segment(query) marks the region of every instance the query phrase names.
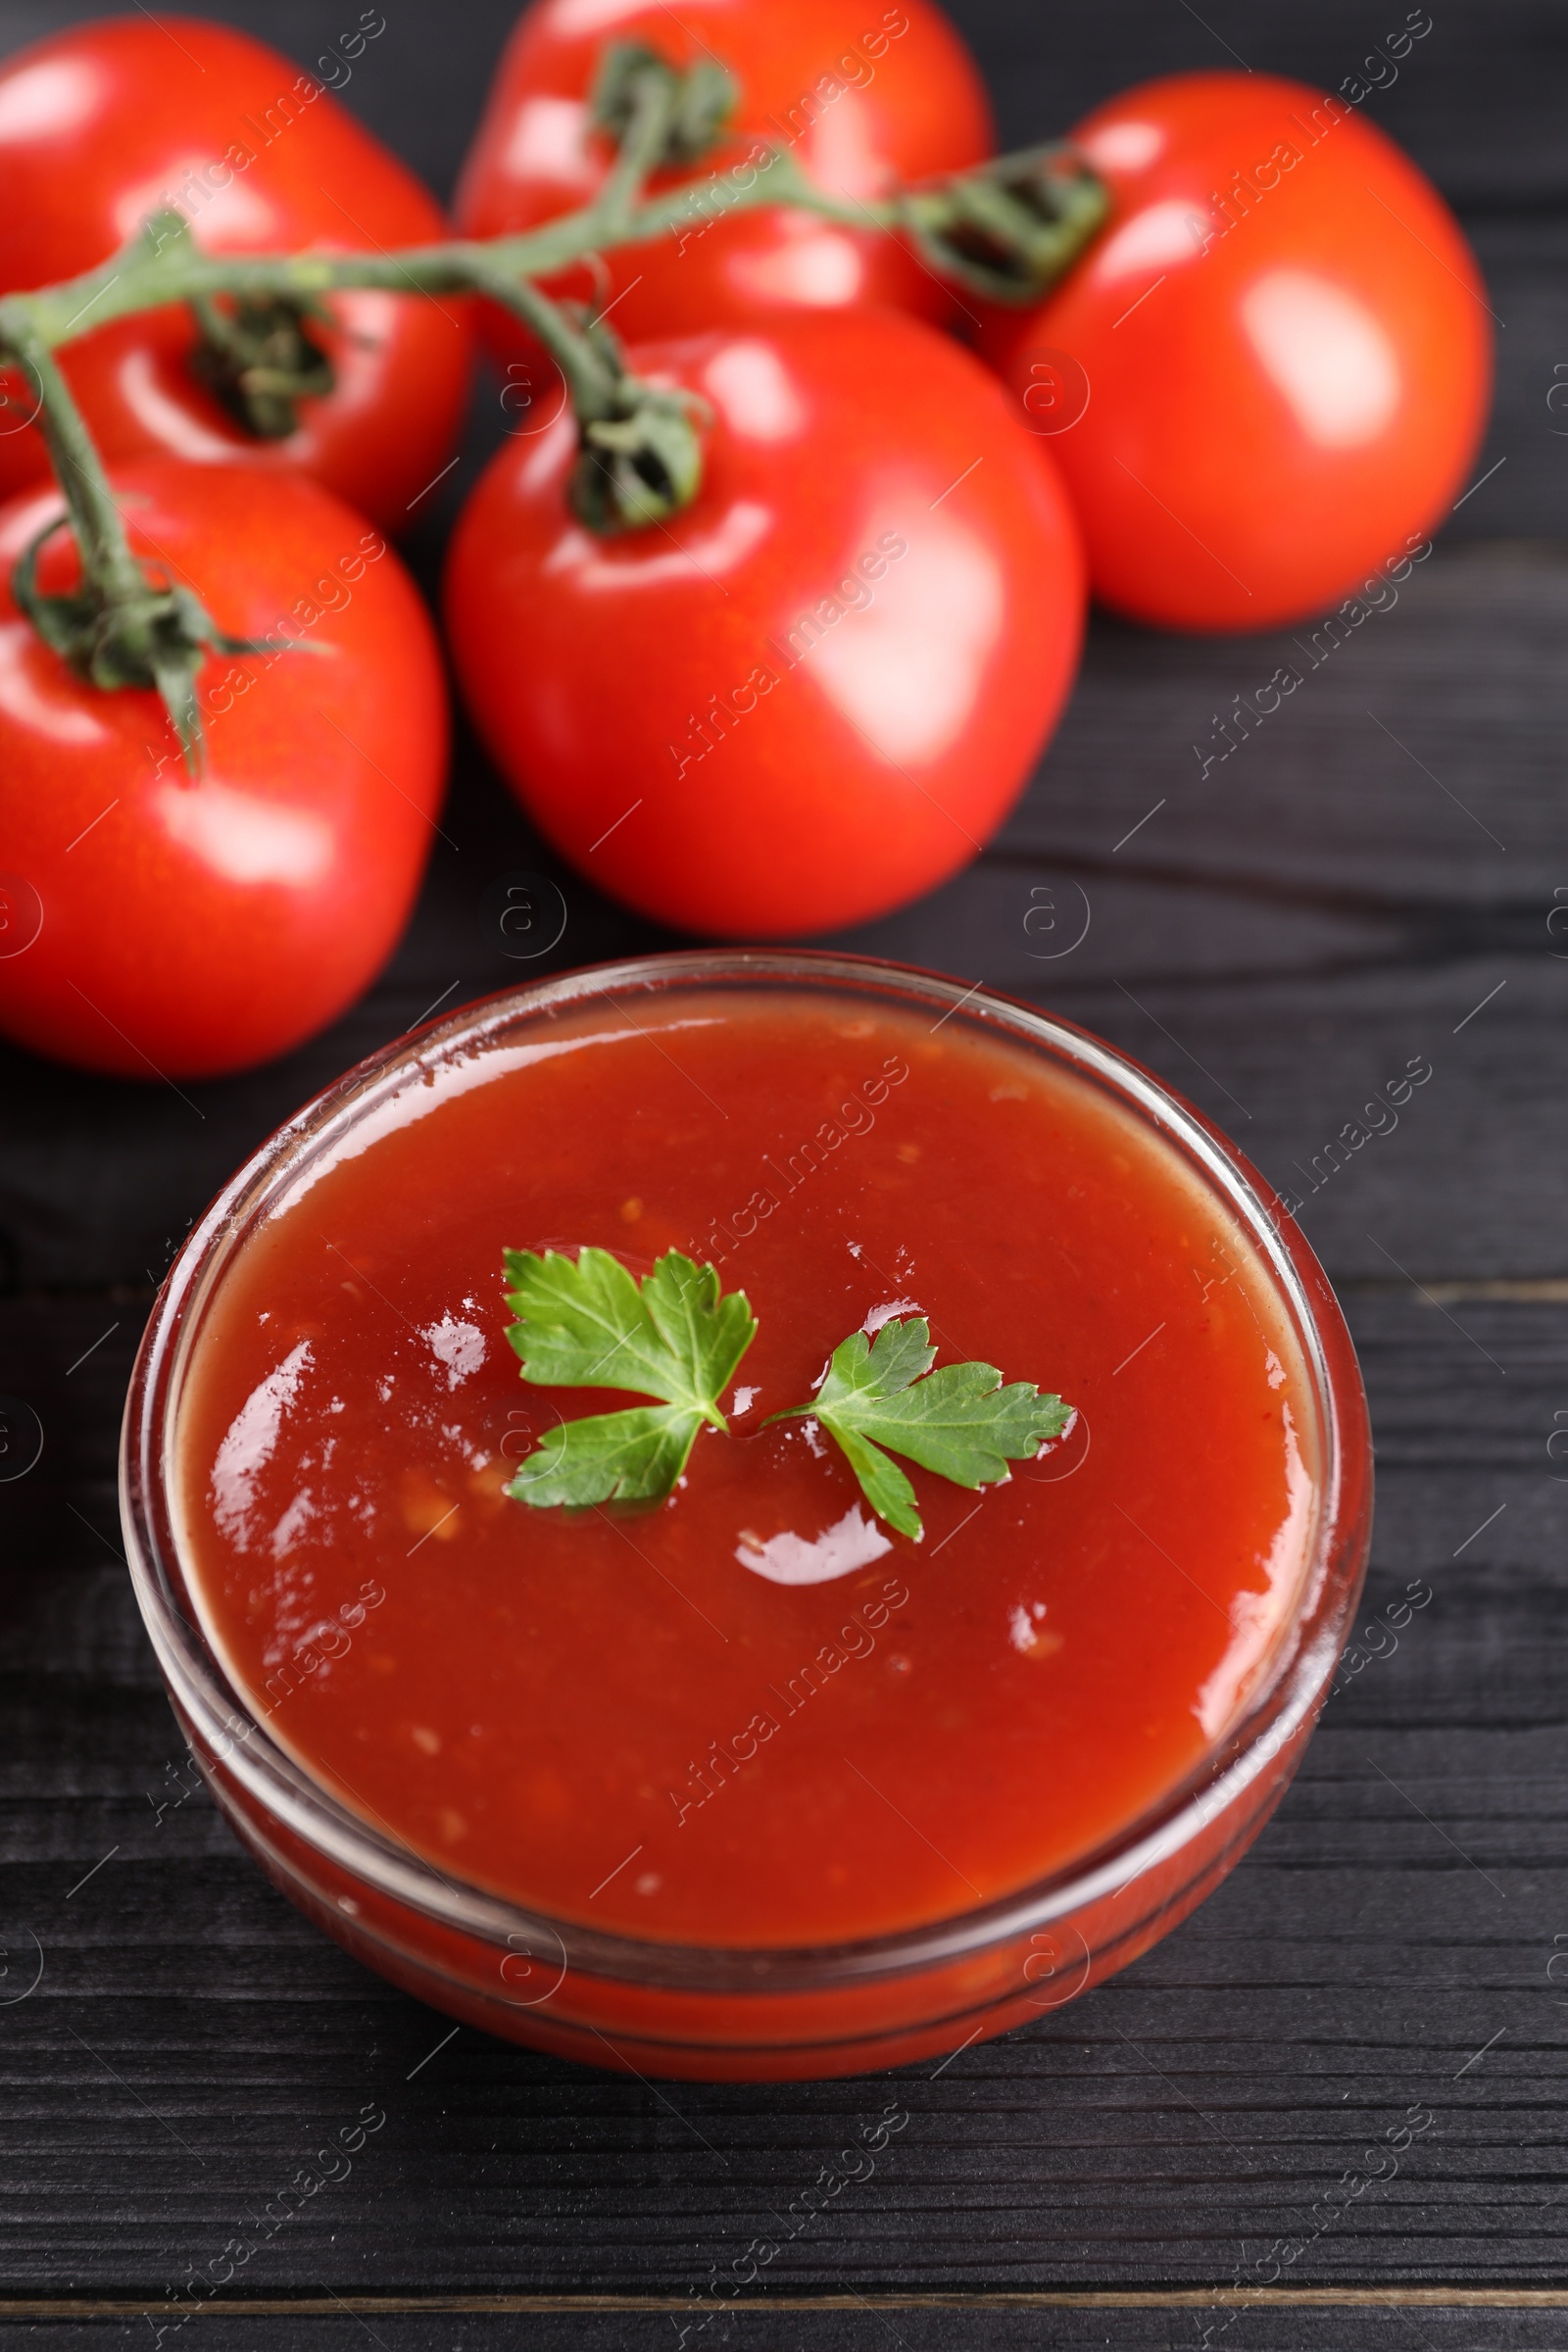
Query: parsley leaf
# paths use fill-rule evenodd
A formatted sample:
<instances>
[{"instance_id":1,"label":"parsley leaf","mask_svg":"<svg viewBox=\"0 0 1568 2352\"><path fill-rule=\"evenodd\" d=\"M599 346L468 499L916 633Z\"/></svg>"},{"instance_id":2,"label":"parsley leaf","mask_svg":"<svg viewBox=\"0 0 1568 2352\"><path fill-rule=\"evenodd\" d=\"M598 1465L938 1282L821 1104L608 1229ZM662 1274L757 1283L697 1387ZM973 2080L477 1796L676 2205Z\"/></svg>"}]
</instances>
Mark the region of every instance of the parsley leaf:
<instances>
[{"instance_id":1,"label":"parsley leaf","mask_svg":"<svg viewBox=\"0 0 1568 2352\"><path fill-rule=\"evenodd\" d=\"M911 1483L883 1446L969 1489L1009 1479L1008 1461L1031 1458L1046 1440L1062 1434L1075 1409L1024 1381L1004 1388L1000 1371L986 1363L966 1362L931 1371L935 1353L924 1317L888 1320L870 1343L863 1332L855 1332L836 1348L814 1400L770 1419L810 1416L838 1442L874 1511L900 1532L919 1543L924 1535Z\"/></svg>"},{"instance_id":2,"label":"parsley leaf","mask_svg":"<svg viewBox=\"0 0 1568 2352\"><path fill-rule=\"evenodd\" d=\"M505 1251L506 1300L520 1318L506 1333L522 1363L522 1377L536 1385L607 1388L654 1396L659 1403L564 1423L525 1459L506 1490L508 1495L539 1506L659 1499L673 1491L704 1422L721 1431L728 1426L717 1402L758 1329L744 1293L721 1295L717 1272L671 1250L640 1283L607 1250L585 1247L574 1260L559 1252Z\"/></svg>"}]
</instances>

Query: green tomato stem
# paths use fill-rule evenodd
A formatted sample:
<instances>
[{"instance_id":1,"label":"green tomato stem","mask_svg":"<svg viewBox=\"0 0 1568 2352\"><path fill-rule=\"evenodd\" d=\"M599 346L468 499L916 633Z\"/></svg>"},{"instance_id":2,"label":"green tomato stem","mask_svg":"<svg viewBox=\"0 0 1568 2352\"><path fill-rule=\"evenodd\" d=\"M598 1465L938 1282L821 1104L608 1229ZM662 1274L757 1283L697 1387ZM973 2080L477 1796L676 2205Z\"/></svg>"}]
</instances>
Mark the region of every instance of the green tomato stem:
<instances>
[{"instance_id":1,"label":"green tomato stem","mask_svg":"<svg viewBox=\"0 0 1568 2352\"><path fill-rule=\"evenodd\" d=\"M856 227L897 227L899 204L864 205L837 197L807 178L784 150L768 150L771 161L758 164L749 185L716 174L636 203L612 179L594 203L530 231L484 240L450 240L389 253L209 255L195 244L183 216L170 212L150 218L139 236L96 269L51 286L6 297L0 312L27 323L35 340L50 351L120 318L169 304L222 296L313 302L331 292L365 289L427 296L494 293L497 281L546 278L608 247L650 242L690 222L784 203ZM14 333L0 321L0 342L15 351Z\"/></svg>"},{"instance_id":2,"label":"green tomato stem","mask_svg":"<svg viewBox=\"0 0 1568 2352\"><path fill-rule=\"evenodd\" d=\"M38 400L37 421L43 433L80 552L84 577L109 598L142 594L146 582L133 554L96 446L47 342L36 330L22 296L0 301L0 342L21 366Z\"/></svg>"},{"instance_id":3,"label":"green tomato stem","mask_svg":"<svg viewBox=\"0 0 1568 2352\"><path fill-rule=\"evenodd\" d=\"M102 460L61 370L33 329L19 297L0 300L0 349L19 362L39 399L37 417L65 502L66 516L46 523L17 560L11 581L15 602L41 637L88 682L103 690L136 688L157 690L178 738L187 769L194 776L202 767L203 742L195 679L210 651L240 654L272 649L220 632L199 598L187 586L154 578L135 556ZM74 590L51 594L40 591L35 580L39 554L61 519L69 521L79 554L81 580Z\"/></svg>"},{"instance_id":4,"label":"green tomato stem","mask_svg":"<svg viewBox=\"0 0 1568 2352\"><path fill-rule=\"evenodd\" d=\"M629 122L621 137L615 162L592 209L599 216L608 243L615 243L631 220L649 174L662 157L675 116L680 83L666 69L651 58L631 78Z\"/></svg>"}]
</instances>

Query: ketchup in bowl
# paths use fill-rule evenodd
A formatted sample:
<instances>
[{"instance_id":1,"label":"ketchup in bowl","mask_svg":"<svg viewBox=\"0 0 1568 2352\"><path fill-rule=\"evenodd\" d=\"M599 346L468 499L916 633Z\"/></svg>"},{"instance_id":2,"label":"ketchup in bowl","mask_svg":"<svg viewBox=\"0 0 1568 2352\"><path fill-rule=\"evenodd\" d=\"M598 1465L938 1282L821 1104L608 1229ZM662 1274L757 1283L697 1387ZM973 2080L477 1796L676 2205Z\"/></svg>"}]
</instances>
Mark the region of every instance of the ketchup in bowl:
<instances>
[{"instance_id":1,"label":"ketchup in bowl","mask_svg":"<svg viewBox=\"0 0 1568 2352\"><path fill-rule=\"evenodd\" d=\"M353 1075L266 1148L196 1235L155 1317L127 1425L131 1524L141 1592L178 1711L232 1821L286 1890L369 1962L461 2017L596 2061L659 2072L757 2075L841 2071L951 2046L1054 2005L1165 1932L1260 1827L1309 1728L1363 1564L1367 1503L1366 1431L1352 1358L1326 1285L1229 1149L1131 1064L1041 1015L925 977L826 956L710 955L576 975L472 1008ZM748 1299L758 1333L663 1500L541 1509L506 1490L554 1429L647 1396L527 1383L509 1340L501 1253L608 1251L637 1279L677 1250ZM966 1488L907 1463L925 1534L915 1543L877 1515L842 1450L803 1406L845 1337L919 1316L941 1365L977 1360L1063 1398L1072 1418L1002 1483Z\"/></svg>"}]
</instances>

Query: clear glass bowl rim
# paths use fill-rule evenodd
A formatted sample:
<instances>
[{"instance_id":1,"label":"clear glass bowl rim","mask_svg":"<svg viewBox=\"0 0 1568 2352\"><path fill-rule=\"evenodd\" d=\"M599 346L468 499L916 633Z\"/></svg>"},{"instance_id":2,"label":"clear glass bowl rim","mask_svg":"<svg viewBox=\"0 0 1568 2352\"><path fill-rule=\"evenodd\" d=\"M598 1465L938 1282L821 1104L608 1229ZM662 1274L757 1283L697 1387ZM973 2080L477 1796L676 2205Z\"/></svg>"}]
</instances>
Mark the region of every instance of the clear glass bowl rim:
<instances>
[{"instance_id":1,"label":"clear glass bowl rim","mask_svg":"<svg viewBox=\"0 0 1568 2352\"><path fill-rule=\"evenodd\" d=\"M559 973L472 1002L379 1050L321 1092L265 1142L216 1198L172 1267L149 1317L127 1394L121 1446L121 1506L134 1590L172 1698L204 1744L263 1810L339 1870L445 1927L504 1950L550 1954L589 1977L690 1993L817 1993L955 1962L1050 1927L1175 1856L1243 1793L1320 1704L1359 1593L1370 1532L1372 1445L1359 1370L1340 1307L1312 1252L1275 1194L1219 1128L1137 1061L1072 1023L993 990L888 960L822 951L711 949L655 955ZM1236 1721L1182 1784L1099 1848L1057 1873L931 1924L855 1942L766 1949L683 1945L612 1934L528 1909L458 1879L375 1830L318 1786L252 1716L179 1594L183 1576L164 1474L189 1332L244 1234L302 1160L407 1081L407 1075L534 1016L592 995L739 983L869 990L1010 1032L1093 1079L1175 1146L1244 1226L1295 1327L1312 1390L1322 1469L1312 1553L1270 1671Z\"/></svg>"}]
</instances>

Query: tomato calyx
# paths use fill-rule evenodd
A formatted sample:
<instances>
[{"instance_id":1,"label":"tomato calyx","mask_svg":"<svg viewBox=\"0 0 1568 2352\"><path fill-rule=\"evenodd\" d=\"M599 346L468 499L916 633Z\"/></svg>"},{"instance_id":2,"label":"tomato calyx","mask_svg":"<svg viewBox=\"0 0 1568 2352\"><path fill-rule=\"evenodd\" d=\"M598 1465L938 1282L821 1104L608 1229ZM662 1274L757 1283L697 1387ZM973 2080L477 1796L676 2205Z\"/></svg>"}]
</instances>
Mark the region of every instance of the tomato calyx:
<instances>
[{"instance_id":1,"label":"tomato calyx","mask_svg":"<svg viewBox=\"0 0 1568 2352\"><path fill-rule=\"evenodd\" d=\"M139 590L124 584L109 593L85 573L75 589L50 593L37 587L37 562L43 546L71 517L56 514L29 541L12 569L11 589L16 605L46 644L82 677L101 690L147 688L159 692L178 736L188 772L198 773L203 742L194 681L209 653L239 655L279 650L275 641L238 639L220 630L200 599L187 587L157 582L138 564Z\"/></svg>"},{"instance_id":2,"label":"tomato calyx","mask_svg":"<svg viewBox=\"0 0 1568 2352\"><path fill-rule=\"evenodd\" d=\"M706 403L690 392L648 385L628 370L617 339L603 321L587 319L579 304L552 300L530 282L498 270L477 272L480 289L514 312L543 344L563 373L578 430L578 456L568 483L568 502L575 516L598 535L612 536L663 522L692 502L702 482L703 453L699 424L709 414Z\"/></svg>"},{"instance_id":3,"label":"tomato calyx","mask_svg":"<svg viewBox=\"0 0 1568 2352\"><path fill-rule=\"evenodd\" d=\"M326 314L315 303L282 295L255 297L241 294L220 302L205 295L194 297L189 305L201 331L189 359L193 370L244 429L260 440L284 440L298 428L298 400L332 393L337 375L326 350L309 333L309 320L327 322Z\"/></svg>"},{"instance_id":4,"label":"tomato calyx","mask_svg":"<svg viewBox=\"0 0 1568 2352\"><path fill-rule=\"evenodd\" d=\"M600 535L611 536L660 523L691 503L701 483L702 450L691 404L678 396L641 386L628 377L629 413L593 420L583 428L581 451L571 479L570 503L579 520Z\"/></svg>"},{"instance_id":5,"label":"tomato calyx","mask_svg":"<svg viewBox=\"0 0 1568 2352\"><path fill-rule=\"evenodd\" d=\"M1040 299L1073 265L1106 219L1110 200L1104 184L1070 144L1054 142L999 159L931 187L907 191L900 207L904 223L925 259L938 272L990 299L1022 306Z\"/></svg>"},{"instance_id":6,"label":"tomato calyx","mask_svg":"<svg viewBox=\"0 0 1568 2352\"><path fill-rule=\"evenodd\" d=\"M653 48L636 40L610 43L602 56L590 99L590 122L624 149L647 117L651 101L657 104L662 119L659 135L641 161L644 171L696 163L713 146L730 118L740 93L736 79L717 59L702 60L683 74Z\"/></svg>"},{"instance_id":7,"label":"tomato calyx","mask_svg":"<svg viewBox=\"0 0 1568 2352\"><path fill-rule=\"evenodd\" d=\"M649 386L627 371L612 338L602 327L582 330L605 369L605 384L584 398L580 387L572 388L579 423L580 450L567 494L575 516L599 536L613 536L661 523L690 504L701 484L703 458L700 422L708 416L706 406L694 394Z\"/></svg>"}]
</instances>

